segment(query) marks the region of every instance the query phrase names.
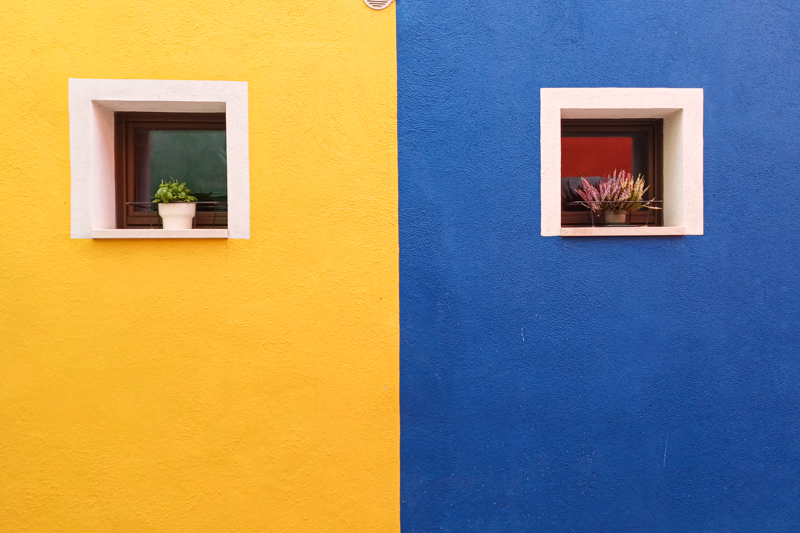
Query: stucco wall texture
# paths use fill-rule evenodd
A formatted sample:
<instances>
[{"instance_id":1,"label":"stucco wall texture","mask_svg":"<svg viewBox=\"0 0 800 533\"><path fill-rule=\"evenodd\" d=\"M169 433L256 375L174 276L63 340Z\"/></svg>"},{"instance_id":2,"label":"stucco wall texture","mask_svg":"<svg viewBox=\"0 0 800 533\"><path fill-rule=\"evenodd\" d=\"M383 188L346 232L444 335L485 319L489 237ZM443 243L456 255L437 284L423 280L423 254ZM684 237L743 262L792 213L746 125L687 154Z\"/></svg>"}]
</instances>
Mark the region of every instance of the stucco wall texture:
<instances>
[{"instance_id":1,"label":"stucco wall texture","mask_svg":"<svg viewBox=\"0 0 800 533\"><path fill-rule=\"evenodd\" d=\"M104 0L87 2L3 2L0 7L1 93L0 182L6 205L0 249L0 531L271 531L399 531L398 273L395 8L373 12L360 1L314 2L138 2ZM249 82L251 238L247 240L70 241L70 167L67 78L232 80Z\"/></svg>"},{"instance_id":2,"label":"stucco wall texture","mask_svg":"<svg viewBox=\"0 0 800 533\"><path fill-rule=\"evenodd\" d=\"M397 4L401 318L401 483L403 532L497 532L546 531L605 532L800 532L800 282L794 193L800 161L800 4L787 0L651 0L522 2L515 0L445 2L402 0ZM539 94L542 87L686 87L704 89L705 235L653 238L568 238L540 236Z\"/></svg>"}]
</instances>

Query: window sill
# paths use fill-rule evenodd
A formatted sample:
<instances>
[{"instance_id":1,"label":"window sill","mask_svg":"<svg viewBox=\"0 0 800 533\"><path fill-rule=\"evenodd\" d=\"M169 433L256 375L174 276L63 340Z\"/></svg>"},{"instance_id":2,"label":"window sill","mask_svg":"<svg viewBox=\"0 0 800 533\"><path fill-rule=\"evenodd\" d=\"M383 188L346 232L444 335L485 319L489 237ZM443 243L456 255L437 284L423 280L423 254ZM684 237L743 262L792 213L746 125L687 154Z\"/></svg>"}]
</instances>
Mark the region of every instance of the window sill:
<instances>
[{"instance_id":1,"label":"window sill","mask_svg":"<svg viewBox=\"0 0 800 533\"><path fill-rule=\"evenodd\" d=\"M680 236L687 235L685 227L674 226L664 227L658 227L652 226L648 227L642 226L640 227L572 227L568 228L562 227L560 231L560 236L565 237L595 237L608 236L612 237L617 236L621 237L640 236Z\"/></svg>"},{"instance_id":2,"label":"window sill","mask_svg":"<svg viewBox=\"0 0 800 533\"><path fill-rule=\"evenodd\" d=\"M228 229L199 229L177 230L151 229L93 229L91 232L91 239L180 239L193 238L197 239L220 238L227 239L229 236Z\"/></svg>"}]
</instances>

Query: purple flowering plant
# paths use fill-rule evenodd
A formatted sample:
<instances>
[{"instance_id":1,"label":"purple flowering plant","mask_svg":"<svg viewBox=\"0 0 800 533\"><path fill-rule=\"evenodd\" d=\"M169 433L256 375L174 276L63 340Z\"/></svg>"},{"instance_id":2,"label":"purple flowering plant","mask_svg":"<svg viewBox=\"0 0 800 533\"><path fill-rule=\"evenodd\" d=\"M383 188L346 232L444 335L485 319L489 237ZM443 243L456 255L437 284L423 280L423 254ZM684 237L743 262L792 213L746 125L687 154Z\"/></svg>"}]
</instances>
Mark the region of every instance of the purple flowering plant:
<instances>
[{"instance_id":1,"label":"purple flowering plant","mask_svg":"<svg viewBox=\"0 0 800 533\"><path fill-rule=\"evenodd\" d=\"M654 200L643 200L644 194L650 188L645 186L644 177L640 174L635 180L632 174L623 170L619 171L615 170L613 173L608 173L604 180L598 183L596 187L583 177L581 177L582 185L576 191L583 201L579 203L596 213L608 211L619 213L638 210L642 208L653 209L661 209L651 204Z\"/></svg>"}]
</instances>

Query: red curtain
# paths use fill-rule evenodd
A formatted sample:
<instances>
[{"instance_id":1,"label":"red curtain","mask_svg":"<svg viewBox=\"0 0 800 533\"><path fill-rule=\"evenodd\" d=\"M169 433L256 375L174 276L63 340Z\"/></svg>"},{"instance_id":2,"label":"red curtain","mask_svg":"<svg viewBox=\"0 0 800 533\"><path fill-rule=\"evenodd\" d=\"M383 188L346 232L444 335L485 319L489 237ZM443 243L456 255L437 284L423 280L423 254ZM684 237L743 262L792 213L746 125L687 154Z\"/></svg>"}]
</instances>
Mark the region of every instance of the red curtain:
<instances>
[{"instance_id":1,"label":"red curtain","mask_svg":"<svg viewBox=\"0 0 800 533\"><path fill-rule=\"evenodd\" d=\"M562 150L561 177L598 176L604 176L615 170L623 170L631 172L632 168L633 148L633 139L629 137L562 137L561 142Z\"/></svg>"}]
</instances>

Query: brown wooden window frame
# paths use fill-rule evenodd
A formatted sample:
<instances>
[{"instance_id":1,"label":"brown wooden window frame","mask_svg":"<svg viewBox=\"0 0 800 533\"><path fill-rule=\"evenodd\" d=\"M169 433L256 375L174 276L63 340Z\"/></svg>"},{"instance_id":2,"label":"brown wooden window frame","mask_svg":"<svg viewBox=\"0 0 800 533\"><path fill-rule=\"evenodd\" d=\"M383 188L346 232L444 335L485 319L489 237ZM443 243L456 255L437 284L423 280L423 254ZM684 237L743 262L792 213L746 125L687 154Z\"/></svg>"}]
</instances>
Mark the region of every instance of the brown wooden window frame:
<instances>
[{"instance_id":1,"label":"brown wooden window frame","mask_svg":"<svg viewBox=\"0 0 800 533\"><path fill-rule=\"evenodd\" d=\"M185 131L199 130L210 131L226 131L225 113L171 113L149 112L114 112L115 128L115 174L117 227L121 229L131 229L160 226L160 218L155 210L148 212L127 204L136 200L136 170L139 166L147 164L144 153L136 150L136 134L138 130L162 130ZM227 209L221 209L215 213L211 211L197 211L195 218L195 227L206 227L227 228Z\"/></svg>"},{"instance_id":2,"label":"brown wooden window frame","mask_svg":"<svg viewBox=\"0 0 800 533\"><path fill-rule=\"evenodd\" d=\"M645 199L663 200L663 119L561 119L561 137L598 137L605 133L619 136L629 133L644 137L645 149L644 160L634 168L644 166L647 170L642 172L649 187ZM630 224L637 225L663 226L663 210L642 210L631 213ZM567 211L561 210L561 227L578 226L591 226L592 222L589 211ZM596 216L595 224L599 223ZM634 170L634 174L640 171ZM663 207L662 203L657 206Z\"/></svg>"}]
</instances>

